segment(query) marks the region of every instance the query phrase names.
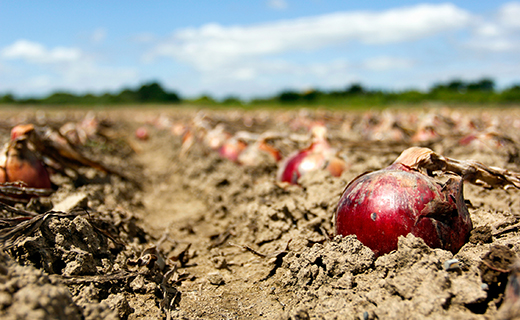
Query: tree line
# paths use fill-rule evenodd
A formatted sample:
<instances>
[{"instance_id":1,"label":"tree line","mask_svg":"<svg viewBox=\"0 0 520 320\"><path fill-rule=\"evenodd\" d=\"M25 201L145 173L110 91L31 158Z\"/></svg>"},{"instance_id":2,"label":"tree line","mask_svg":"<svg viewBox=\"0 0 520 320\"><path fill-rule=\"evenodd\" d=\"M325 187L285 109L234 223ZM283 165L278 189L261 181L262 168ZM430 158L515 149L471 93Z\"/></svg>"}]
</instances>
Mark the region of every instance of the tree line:
<instances>
[{"instance_id":1,"label":"tree line","mask_svg":"<svg viewBox=\"0 0 520 320\"><path fill-rule=\"evenodd\" d=\"M11 94L0 95L0 104L14 104L71 105L146 104L177 104L181 103L209 105L275 105L279 104L296 105L306 104L313 105L340 105L344 104L357 105L383 105L395 103L413 104L430 101L434 101L450 103L502 103L507 104L520 103L520 85L515 85L500 91L496 90L495 82L487 77L477 81L471 82L460 80L454 80L444 83L436 83L428 91L411 90L391 91L376 89L369 89L358 83L351 84L343 90L324 91L316 89L307 90L303 92L295 90L285 90L273 96L264 98L256 98L249 101L243 100L237 96L230 96L218 100L206 94L194 99L182 99L178 93L166 90L157 82L147 83L135 89L123 89L119 93L87 94L80 95L67 92L56 92L42 98L17 98Z\"/></svg>"},{"instance_id":2,"label":"tree line","mask_svg":"<svg viewBox=\"0 0 520 320\"><path fill-rule=\"evenodd\" d=\"M165 91L159 83L153 82L154 83L145 84L134 90L130 89L124 89L115 94L107 93L96 95L89 93L83 95L75 94L68 92L55 92L44 98L16 98L11 94L7 94L0 98L0 103L19 104L42 104L49 105L72 104L131 104L154 103L180 103L181 99L177 93Z\"/></svg>"},{"instance_id":3,"label":"tree line","mask_svg":"<svg viewBox=\"0 0 520 320\"><path fill-rule=\"evenodd\" d=\"M277 101L281 103L305 103L332 104L341 103L382 105L396 103L420 103L430 101L434 101L450 103L520 103L520 85L515 85L500 91L496 90L495 84L493 80L488 78L484 78L474 82L467 82L460 80L454 80L444 83L436 83L428 91L421 91L413 89L398 91L391 91L365 88L359 83L352 84L343 90L330 91L326 92L313 89L302 92L290 90L283 91L275 97L267 99L265 102L272 101Z\"/></svg>"}]
</instances>

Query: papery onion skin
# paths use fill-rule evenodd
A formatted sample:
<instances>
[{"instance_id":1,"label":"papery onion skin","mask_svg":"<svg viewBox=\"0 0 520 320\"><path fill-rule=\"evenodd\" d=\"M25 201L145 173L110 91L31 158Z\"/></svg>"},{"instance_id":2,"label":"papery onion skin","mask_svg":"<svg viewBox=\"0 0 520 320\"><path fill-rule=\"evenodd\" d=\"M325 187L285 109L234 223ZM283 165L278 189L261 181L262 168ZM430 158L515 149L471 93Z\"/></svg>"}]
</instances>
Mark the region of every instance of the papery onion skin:
<instances>
[{"instance_id":1,"label":"papery onion skin","mask_svg":"<svg viewBox=\"0 0 520 320\"><path fill-rule=\"evenodd\" d=\"M335 224L336 234L345 236L355 234L362 243L370 248L378 255L385 254L397 249L398 236L405 236L410 233L423 239L427 245L433 248L442 248L455 253L465 244L472 228L472 223L462 195L462 178L458 176L453 176L443 185L435 181L430 177L418 171L399 163L395 163L388 168L361 175L350 183L345 190L339 202L335 217Z\"/></svg>"},{"instance_id":2,"label":"papery onion skin","mask_svg":"<svg viewBox=\"0 0 520 320\"><path fill-rule=\"evenodd\" d=\"M17 138L22 136L27 135L31 132L34 131L34 125L32 124L19 124L21 125L17 125L11 129L11 141L15 140Z\"/></svg>"}]
</instances>

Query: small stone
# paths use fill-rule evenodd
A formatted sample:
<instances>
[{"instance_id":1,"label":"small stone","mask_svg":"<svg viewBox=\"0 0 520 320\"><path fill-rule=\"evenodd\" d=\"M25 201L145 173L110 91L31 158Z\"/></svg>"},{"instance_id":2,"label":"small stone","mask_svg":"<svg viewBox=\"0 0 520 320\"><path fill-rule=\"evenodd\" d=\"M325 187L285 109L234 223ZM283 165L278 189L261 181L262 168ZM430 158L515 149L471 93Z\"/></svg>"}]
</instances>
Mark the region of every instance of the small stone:
<instances>
[{"instance_id":1,"label":"small stone","mask_svg":"<svg viewBox=\"0 0 520 320\"><path fill-rule=\"evenodd\" d=\"M73 209L79 207L86 207L88 199L87 200L87 195L84 193L77 193L69 196L64 199L60 202L55 205L54 204L53 210L56 211L64 212L68 212Z\"/></svg>"},{"instance_id":2,"label":"small stone","mask_svg":"<svg viewBox=\"0 0 520 320\"><path fill-rule=\"evenodd\" d=\"M218 272L214 272L216 273L209 273L207 276L209 282L214 285L220 285L225 283L225 282L222 275Z\"/></svg>"}]
</instances>

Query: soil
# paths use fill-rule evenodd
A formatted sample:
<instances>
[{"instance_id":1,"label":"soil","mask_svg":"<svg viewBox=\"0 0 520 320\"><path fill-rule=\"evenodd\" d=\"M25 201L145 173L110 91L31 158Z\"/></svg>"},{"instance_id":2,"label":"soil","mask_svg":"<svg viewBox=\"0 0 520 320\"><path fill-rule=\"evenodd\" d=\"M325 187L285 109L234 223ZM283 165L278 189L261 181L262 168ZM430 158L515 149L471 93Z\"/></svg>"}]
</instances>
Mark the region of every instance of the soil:
<instances>
[{"instance_id":1,"label":"soil","mask_svg":"<svg viewBox=\"0 0 520 320\"><path fill-rule=\"evenodd\" d=\"M56 190L50 197L31 200L28 204L16 204L16 208L40 214L23 234L13 237L2 236L4 249L0 253L0 319L405 319L512 319L520 316L501 308L512 264L520 251L520 191L516 189L499 190L464 184L464 195L475 227L465 246L456 253L430 248L411 234L400 238L397 250L378 257L353 236L335 236L332 219L339 199L347 183L363 172L385 168L406 148L413 145L426 146L446 156L458 159L471 159L520 173L520 110L453 109L434 107L422 109L352 112L317 110L274 111L212 110L190 110L170 108L98 110L93 111L47 110L1 111L0 138L8 142L10 129L19 122L58 128L69 122L77 124L93 117L101 124L98 132L76 148L89 158L115 170L108 174L90 167L81 168L71 175L55 172L50 176ZM243 131L259 134L269 131L283 133L283 137L272 141L284 156L309 145L309 124L318 122L327 124L330 143L347 160L348 168L339 178L324 170L313 171L301 176L298 186L276 182L278 165L273 159L264 159L253 166L239 165L222 157L198 139L188 150L179 129L193 128L201 118L212 128L221 123L231 133ZM436 134L427 139L417 138L423 119L435 119ZM135 137L136 129L145 127L148 136ZM2 209L2 219L17 215ZM467 138L476 133L483 133L475 139ZM395 119L390 125L385 125L385 119Z\"/></svg>"}]
</instances>

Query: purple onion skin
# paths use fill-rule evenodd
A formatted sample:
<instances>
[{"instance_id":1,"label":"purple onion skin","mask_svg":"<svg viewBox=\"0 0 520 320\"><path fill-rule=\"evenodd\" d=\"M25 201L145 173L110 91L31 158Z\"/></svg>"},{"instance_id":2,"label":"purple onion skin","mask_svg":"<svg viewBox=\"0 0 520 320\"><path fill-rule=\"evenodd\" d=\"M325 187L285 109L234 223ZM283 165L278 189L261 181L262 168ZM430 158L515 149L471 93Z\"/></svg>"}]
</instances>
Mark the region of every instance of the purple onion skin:
<instances>
[{"instance_id":1,"label":"purple onion skin","mask_svg":"<svg viewBox=\"0 0 520 320\"><path fill-rule=\"evenodd\" d=\"M303 150L288 159L288 161L282 164L283 171L280 175L279 179L283 182L287 182L291 184L297 184L300 177L305 173L301 170L300 166L302 162L311 152L310 150Z\"/></svg>"},{"instance_id":2,"label":"purple onion skin","mask_svg":"<svg viewBox=\"0 0 520 320\"><path fill-rule=\"evenodd\" d=\"M372 249L376 255L382 255L397 249L398 237L410 233L423 239L427 245L433 248L441 248L456 253L466 242L473 226L463 196L463 179L458 176L452 176L443 186L429 177L400 163L396 163L385 169L361 175L348 184L339 202L335 217L335 224L336 234L345 236L355 234L362 243Z\"/></svg>"}]
</instances>

